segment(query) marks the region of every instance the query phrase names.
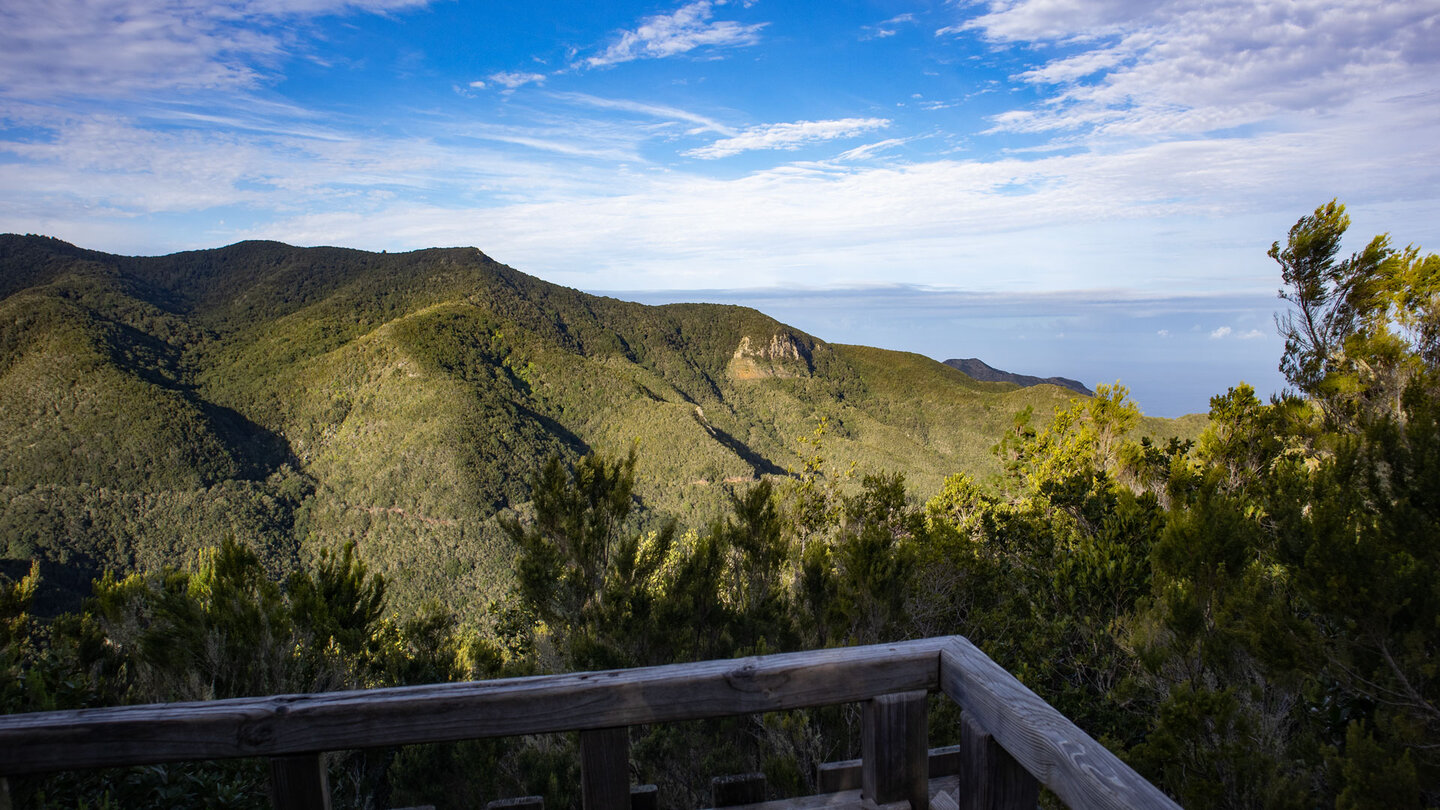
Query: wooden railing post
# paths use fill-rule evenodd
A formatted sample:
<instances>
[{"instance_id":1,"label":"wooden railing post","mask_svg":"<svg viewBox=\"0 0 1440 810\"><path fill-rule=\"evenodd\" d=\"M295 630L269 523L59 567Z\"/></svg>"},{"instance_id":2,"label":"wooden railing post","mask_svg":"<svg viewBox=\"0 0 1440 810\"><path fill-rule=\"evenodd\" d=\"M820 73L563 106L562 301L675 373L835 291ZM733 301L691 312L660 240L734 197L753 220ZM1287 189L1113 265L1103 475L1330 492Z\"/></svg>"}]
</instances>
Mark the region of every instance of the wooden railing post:
<instances>
[{"instance_id":1,"label":"wooden railing post","mask_svg":"<svg viewBox=\"0 0 1440 810\"><path fill-rule=\"evenodd\" d=\"M957 804L960 810L1034 810L1038 804L1039 782L965 712L962 718Z\"/></svg>"},{"instance_id":2,"label":"wooden railing post","mask_svg":"<svg viewBox=\"0 0 1440 810\"><path fill-rule=\"evenodd\" d=\"M278 810L330 810L331 804L328 776L320 752L270 757L272 805Z\"/></svg>"},{"instance_id":3,"label":"wooden railing post","mask_svg":"<svg viewBox=\"0 0 1440 810\"><path fill-rule=\"evenodd\" d=\"M580 736L582 803L584 810L629 810L631 801L628 754L628 729L623 727L581 731Z\"/></svg>"},{"instance_id":4,"label":"wooden railing post","mask_svg":"<svg viewBox=\"0 0 1440 810\"><path fill-rule=\"evenodd\" d=\"M0 778L60 770L245 757L269 757L275 808L328 808L329 792L320 754L314 752L580 730L584 805L587 810L626 810L630 805L627 727L864 701L863 760L822 770L822 779L861 787L869 804L886 805L908 802L915 810L928 810L927 776L943 770L926 768L926 690L942 689L967 715L965 767L975 791L960 791L966 807L1033 807L1036 788L1013 765L1036 776L1067 806L1081 810L1148 807L1180 810L1179 806L961 636L846 649L832 649L627 670L374 689L365 691L237 698L194 704L141 705L0 716ZM0 810L4 810L4 781L0 781ZM654 802L652 792L635 806Z\"/></svg>"},{"instance_id":5,"label":"wooden railing post","mask_svg":"<svg viewBox=\"0 0 1440 810\"><path fill-rule=\"evenodd\" d=\"M878 806L908 800L912 810L928 810L928 766L927 691L911 691L878 696L866 702L862 722L862 796Z\"/></svg>"}]
</instances>

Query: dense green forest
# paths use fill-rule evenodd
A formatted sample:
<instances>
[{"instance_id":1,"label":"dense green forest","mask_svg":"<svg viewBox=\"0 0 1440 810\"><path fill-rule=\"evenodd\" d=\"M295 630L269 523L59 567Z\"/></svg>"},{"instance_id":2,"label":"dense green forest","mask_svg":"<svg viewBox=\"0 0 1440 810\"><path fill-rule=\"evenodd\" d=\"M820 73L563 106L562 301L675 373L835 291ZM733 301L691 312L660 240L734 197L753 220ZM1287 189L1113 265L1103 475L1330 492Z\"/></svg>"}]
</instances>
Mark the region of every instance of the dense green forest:
<instances>
[{"instance_id":1,"label":"dense green forest","mask_svg":"<svg viewBox=\"0 0 1440 810\"><path fill-rule=\"evenodd\" d=\"M637 493L648 509L699 527L723 513L729 493L800 466L795 440L824 417L833 453L867 468L905 470L913 485L932 490L955 469L998 477L999 461L989 452L1015 412L1029 406L1046 412L1069 398L1060 388L982 383L919 355L825 343L747 308L710 305L643 306L554 286L494 262L475 249L436 249L396 255L254 242L163 257L123 257L89 251L52 239L0 235L0 571L22 576L32 558L42 560L44 609L75 609L95 575L175 566L228 536L243 542L276 578L350 542L390 583L391 599L409 610L458 590L475 594L467 620L483 620L485 603L502 598L512 584L512 555L500 521L527 507L529 474L553 454L570 463L590 452L622 457L638 441ZM1153 430L1194 436L1200 420L1153 421Z\"/></svg>"},{"instance_id":2,"label":"dense green forest","mask_svg":"<svg viewBox=\"0 0 1440 810\"><path fill-rule=\"evenodd\" d=\"M283 532L229 535L217 526L204 549L175 548L169 565L114 566L80 608L51 617L33 608L46 576L39 560L0 589L0 701L10 711L302 691L658 663L961 633L1188 808L1408 808L1440 805L1440 258L1378 238L1348 258L1339 254L1349 217L1333 202L1304 217L1269 251L1281 270L1285 351L1279 362L1293 389L1266 403L1243 383L1214 398L1203 430L1156 433L1119 386L1097 386L1096 397L1036 401L943 399L928 365L853 347L831 347L763 322L715 337L711 365L682 366L638 338L599 363L646 355L623 369L662 415L672 389L750 454L751 476L722 490L722 510L669 509L646 476L676 486L668 451L654 441L567 443L540 429L529 437L530 471L510 470L502 482L524 506L491 512L496 548L510 549L504 588L469 610L420 596L397 600L397 581L357 538L307 515L311 532L330 532L309 556L265 545L289 532L338 472L305 473L333 434L301 440L285 409L337 407L289 393L305 374L377 373L355 353L395 351L405 320L385 319L386 339L354 346L375 324L338 330L314 363L288 358L269 389L234 391L199 370L280 362L283 342L257 349L209 321L167 383L163 347L130 364L132 383L158 386L194 406L192 422L179 405L162 421L168 442L225 438L238 418L256 422L297 458L276 463L265 446L209 454L177 444L173 470L138 466L124 492L161 492L152 476L167 475L175 494L227 487ZM575 740L562 735L333 754L329 765L339 805L469 807L493 798L541 792L551 807L577 806ZM840 708L631 730L634 777L660 786L667 804L701 806L711 775L764 770L777 793L805 791L818 763L854 755L858 714ZM262 806L263 763L245 761L21 778L11 785L21 806ZM985 464L956 451L946 478L906 466L922 457L883 448L922 433L939 443L967 407L998 409L1012 404ZM509 390L534 390L562 365L561 354L525 350L506 366ZM737 412L779 407L784 457L754 429L740 433ZM431 354L397 354L400 372L419 355L462 375L494 370L437 345ZM42 339L98 347L113 324L77 322ZM443 306L425 312L406 346L436 338L423 318L479 317ZM60 459L47 487L64 490L84 460ZM271 323L231 296L235 322ZM778 350L748 355L736 349L744 335ZM937 706L933 744L956 727ZM445 515L442 501L391 505ZM466 321L465 334L520 333ZM464 344L465 351L499 351L488 338ZM968 383L978 392L1014 396L1018 390ZM5 457L44 463L10 444ZM700 401L703 379L725 392ZM817 402L860 402L826 414ZM895 416L920 405L941 416ZM479 498L480 487L435 498ZM252 401L272 402L268 425ZM119 364L75 355L99 370ZM283 577L284 553L300 561ZM345 475L383 475L379 466Z\"/></svg>"}]
</instances>

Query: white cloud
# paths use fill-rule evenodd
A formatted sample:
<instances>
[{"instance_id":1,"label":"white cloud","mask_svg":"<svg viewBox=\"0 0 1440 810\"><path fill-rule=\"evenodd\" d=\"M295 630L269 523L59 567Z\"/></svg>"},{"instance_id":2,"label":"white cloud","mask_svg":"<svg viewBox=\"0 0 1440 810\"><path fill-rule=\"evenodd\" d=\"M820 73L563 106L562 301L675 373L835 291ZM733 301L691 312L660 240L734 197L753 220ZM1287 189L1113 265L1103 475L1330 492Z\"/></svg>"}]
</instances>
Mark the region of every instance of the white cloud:
<instances>
[{"instance_id":1,"label":"white cloud","mask_svg":"<svg viewBox=\"0 0 1440 810\"><path fill-rule=\"evenodd\" d=\"M433 139L353 137L298 113L283 126L215 131L180 126L151 131L122 119L34 120L52 134L36 141L0 140L0 231L45 232L94 248L142 253L210 246L249 237L391 249L470 243L526 271L576 286L656 288L765 285L779 278L823 278L829 283L864 283L881 267L889 280L991 289L1275 290L1275 268L1263 252L1298 216L1336 193L1349 202L1357 234L1393 231L1397 241L1431 245L1440 207L1422 192L1440 183L1440 142L1398 142L1380 119L1325 138L1276 132L1247 139L1162 142L1120 151L990 159L914 161L884 166L800 163L728 178L704 178L682 170L656 171L640 158L644 133L630 121L560 117L523 128L456 123ZM1413 189L1416 195L1380 209L1347 195L1373 188ZM1356 161L1356 143L1377 157Z\"/></svg>"},{"instance_id":2,"label":"white cloud","mask_svg":"<svg viewBox=\"0 0 1440 810\"><path fill-rule=\"evenodd\" d=\"M1081 79L1114 67L1124 60L1126 54L1119 48L1103 48L1098 50L1086 51L1069 57L1053 60L1040 67L1021 73L1019 79L1034 84L1063 84Z\"/></svg>"},{"instance_id":3,"label":"white cloud","mask_svg":"<svg viewBox=\"0 0 1440 810\"><path fill-rule=\"evenodd\" d=\"M1229 336L1232 332L1232 328L1228 326L1221 326L1210 332L1208 336L1212 339L1222 339Z\"/></svg>"},{"instance_id":4,"label":"white cloud","mask_svg":"<svg viewBox=\"0 0 1440 810\"><path fill-rule=\"evenodd\" d=\"M726 135L735 135L735 130L708 117L670 106L620 99L603 98L581 93L552 93L554 98L596 108L630 112L656 118L691 123L697 126L688 134L698 134L702 132L711 131Z\"/></svg>"},{"instance_id":5,"label":"white cloud","mask_svg":"<svg viewBox=\"0 0 1440 810\"><path fill-rule=\"evenodd\" d=\"M853 136L890 126L890 120L874 118L848 118L844 119L771 124L749 128L732 137L721 139L711 144L686 151L683 155L703 159L716 159L756 150L794 150L809 144Z\"/></svg>"},{"instance_id":6,"label":"white cloud","mask_svg":"<svg viewBox=\"0 0 1440 810\"><path fill-rule=\"evenodd\" d=\"M529 72L519 72L504 71L491 74L487 77L489 81L504 87L508 93L518 88L530 83L542 84L547 78L545 74Z\"/></svg>"},{"instance_id":7,"label":"white cloud","mask_svg":"<svg viewBox=\"0 0 1440 810\"><path fill-rule=\"evenodd\" d=\"M1238 335L1239 338L1245 340L1261 339L1267 337L1268 334L1258 329L1251 329Z\"/></svg>"},{"instance_id":8,"label":"white cloud","mask_svg":"<svg viewBox=\"0 0 1440 810\"><path fill-rule=\"evenodd\" d=\"M590 67L607 67L635 60L671 57L706 47L741 47L757 44L760 33L767 23L743 24L733 21L712 21L715 5L725 5L723 1L697 0L681 7L671 14L648 17L633 31L625 31L602 53L584 60L584 64Z\"/></svg>"},{"instance_id":9,"label":"white cloud","mask_svg":"<svg viewBox=\"0 0 1440 810\"><path fill-rule=\"evenodd\" d=\"M9 0L0 6L0 96L35 99L63 96L104 99L131 96L148 90L185 91L246 88L260 83L270 68L295 44L288 31L296 22L320 15L360 12L381 12L424 5L426 0L305 0L295 3L272 0L237 0L218 4L209 0L170 0L160 3L143 0Z\"/></svg>"},{"instance_id":10,"label":"white cloud","mask_svg":"<svg viewBox=\"0 0 1440 810\"><path fill-rule=\"evenodd\" d=\"M1041 104L997 116L995 131L1086 133L1092 138L1189 137L1245 126L1298 129L1374 113L1374 101L1435 90L1440 53L1432 44L1440 34L1440 0L1377 4L1369 0L1176 0L1159 4L1138 0L991 0L988 11L961 24L959 30L974 31L998 45L1059 46L1064 53L1016 76L1050 94Z\"/></svg>"},{"instance_id":11,"label":"white cloud","mask_svg":"<svg viewBox=\"0 0 1440 810\"><path fill-rule=\"evenodd\" d=\"M536 128L519 128L484 125L475 125L466 130L466 134L476 139L520 146L535 150L571 157L623 162L640 160L633 141L620 138L606 137L605 133L589 133L588 137L578 136L573 132L560 129Z\"/></svg>"},{"instance_id":12,"label":"white cloud","mask_svg":"<svg viewBox=\"0 0 1440 810\"><path fill-rule=\"evenodd\" d=\"M605 193L614 176L599 179L575 169L567 160L635 159L630 144L598 128L566 133L563 129L471 131L442 145L427 138L362 139L308 122L284 123L266 129L237 120L233 130L195 129L181 115L165 121L171 126L156 129L115 115L47 119L38 114L23 120L50 131L50 136L36 141L1 141L0 178L0 229L62 234L84 244L83 234L95 232L113 240L117 224L131 231L123 242L106 244L127 249L192 248L234 241L234 228L208 236L208 226L161 226L158 233L147 233L145 219L184 216L192 222L245 221L296 216L298 211L349 208L368 214L410 200L456 199L458 193L476 205L504 204L522 189L527 201ZM539 161L505 145L513 142L561 156ZM471 236L449 242L475 242Z\"/></svg>"},{"instance_id":13,"label":"white cloud","mask_svg":"<svg viewBox=\"0 0 1440 810\"><path fill-rule=\"evenodd\" d=\"M892 138L854 148L841 153L837 159L841 161L858 161L870 159L880 153L907 143L913 139L903 138Z\"/></svg>"},{"instance_id":14,"label":"white cloud","mask_svg":"<svg viewBox=\"0 0 1440 810\"><path fill-rule=\"evenodd\" d=\"M1168 329L1159 329L1156 334L1160 337L1163 338L1169 338L1171 333L1170 333Z\"/></svg>"},{"instance_id":15,"label":"white cloud","mask_svg":"<svg viewBox=\"0 0 1440 810\"><path fill-rule=\"evenodd\" d=\"M862 39L882 39L894 36L898 33L898 25L913 23L917 20L913 13L903 13L872 26L864 26Z\"/></svg>"},{"instance_id":16,"label":"white cloud","mask_svg":"<svg viewBox=\"0 0 1440 810\"><path fill-rule=\"evenodd\" d=\"M961 24L943 29L940 33L954 33L977 29L990 39L1001 41L1071 40L1084 41L1117 32L1144 19L1158 7L1181 5L1176 3L1156 3L1151 0L991 0L988 4L988 12Z\"/></svg>"}]
</instances>

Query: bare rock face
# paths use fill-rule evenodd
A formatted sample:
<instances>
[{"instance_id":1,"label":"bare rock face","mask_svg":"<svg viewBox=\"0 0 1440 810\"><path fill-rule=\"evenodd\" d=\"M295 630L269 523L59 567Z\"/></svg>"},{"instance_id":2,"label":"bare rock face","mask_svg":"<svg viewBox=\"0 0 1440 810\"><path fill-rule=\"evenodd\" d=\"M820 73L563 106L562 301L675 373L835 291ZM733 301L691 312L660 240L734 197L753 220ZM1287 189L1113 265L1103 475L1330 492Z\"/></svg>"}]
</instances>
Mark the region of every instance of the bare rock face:
<instances>
[{"instance_id":1,"label":"bare rock face","mask_svg":"<svg viewBox=\"0 0 1440 810\"><path fill-rule=\"evenodd\" d=\"M742 337L727 367L727 375L734 380L751 380L769 378L789 378L810 376L812 370L810 349L793 335L776 333L765 344L748 336Z\"/></svg>"}]
</instances>

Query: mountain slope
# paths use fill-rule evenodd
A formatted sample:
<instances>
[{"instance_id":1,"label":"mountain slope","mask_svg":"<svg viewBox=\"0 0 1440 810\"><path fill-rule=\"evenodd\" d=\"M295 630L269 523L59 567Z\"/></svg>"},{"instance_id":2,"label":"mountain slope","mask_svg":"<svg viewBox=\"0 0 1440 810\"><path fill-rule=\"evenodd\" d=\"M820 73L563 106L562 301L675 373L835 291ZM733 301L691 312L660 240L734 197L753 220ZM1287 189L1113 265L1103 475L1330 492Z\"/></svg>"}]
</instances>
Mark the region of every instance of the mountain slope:
<instances>
[{"instance_id":1,"label":"mountain slope","mask_svg":"<svg viewBox=\"0 0 1440 810\"><path fill-rule=\"evenodd\" d=\"M954 368L977 380L995 382L1010 382L1026 387L1044 384L1056 385L1086 396L1094 396L1094 392L1082 383L1069 378L1054 376L1045 378L1029 375L1018 374L993 368L979 358L945 359L944 364Z\"/></svg>"},{"instance_id":2,"label":"mountain slope","mask_svg":"<svg viewBox=\"0 0 1440 810\"><path fill-rule=\"evenodd\" d=\"M727 491L801 465L797 439L827 420L825 455L837 464L904 471L917 492L933 492L945 475L963 469L982 479L999 471L988 449L1024 406L1046 413L1071 395L1056 388L983 383L921 356L826 343L748 308L716 305L646 306L560 288L501 265L471 247L388 254L254 242L154 258L109 256L41 237L2 236L0 242L0 558L38 557L69 572L171 565L229 534L256 545L275 572L348 539L394 580L403 599L466 597L477 608L508 586L511 552L495 521L504 511L525 507L528 477L549 454L624 453L638 442L641 495L648 505L699 529L724 506Z\"/></svg>"}]
</instances>

